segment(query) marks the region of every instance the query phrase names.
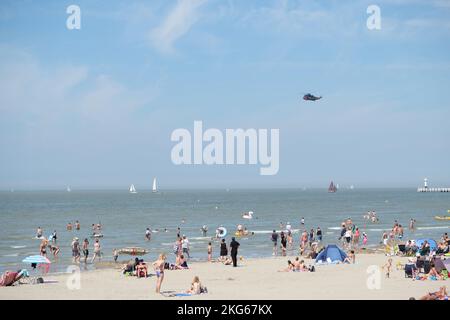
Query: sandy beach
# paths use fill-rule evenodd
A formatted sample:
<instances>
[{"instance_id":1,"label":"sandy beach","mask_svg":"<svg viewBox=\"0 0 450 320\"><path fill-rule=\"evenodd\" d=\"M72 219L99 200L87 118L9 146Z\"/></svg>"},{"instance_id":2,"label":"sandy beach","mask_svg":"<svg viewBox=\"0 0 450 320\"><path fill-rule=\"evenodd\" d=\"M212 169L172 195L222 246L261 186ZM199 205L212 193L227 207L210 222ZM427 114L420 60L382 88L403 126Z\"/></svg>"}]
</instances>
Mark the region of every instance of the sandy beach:
<instances>
[{"instance_id":1,"label":"sandy beach","mask_svg":"<svg viewBox=\"0 0 450 320\"><path fill-rule=\"evenodd\" d=\"M66 284L69 278L68 274L45 275L47 283L36 285L25 284L17 286L0 288L0 299L132 299L136 300L177 299L222 299L243 300L266 299L389 299L407 300L411 297L419 298L430 291L436 291L442 285L448 285L448 281L415 281L404 277L404 271L395 269L388 280L381 269L380 289L368 289L367 282L371 275L366 270L371 266L383 266L388 258L382 254L358 254L356 264L325 265L316 267L316 272L278 272L286 267L287 260L296 257L276 257L253 259L243 259L236 268L218 263L199 262L190 264L190 270L166 271L161 294L155 294L156 277L140 278L122 275L119 269L113 268L95 270L81 273L79 290L69 290ZM189 288L191 280L195 275L199 276L202 284L208 288L208 294L183 297L168 297L172 293L183 292ZM393 257L395 267L398 261L405 263L407 258ZM308 264L313 262L306 259Z\"/></svg>"}]
</instances>

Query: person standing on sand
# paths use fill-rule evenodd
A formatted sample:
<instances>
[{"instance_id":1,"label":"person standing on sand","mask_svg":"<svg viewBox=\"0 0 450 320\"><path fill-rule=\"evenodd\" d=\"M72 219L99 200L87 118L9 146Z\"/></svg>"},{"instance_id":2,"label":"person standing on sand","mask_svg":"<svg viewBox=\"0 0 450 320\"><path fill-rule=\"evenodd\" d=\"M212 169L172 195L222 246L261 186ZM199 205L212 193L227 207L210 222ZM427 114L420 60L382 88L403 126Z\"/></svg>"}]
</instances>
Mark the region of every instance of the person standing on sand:
<instances>
[{"instance_id":1,"label":"person standing on sand","mask_svg":"<svg viewBox=\"0 0 450 320\"><path fill-rule=\"evenodd\" d=\"M231 256L233 263L233 267L237 267L237 260L238 248L240 245L235 239L235 237L232 237L232 241L230 243L231 252Z\"/></svg>"},{"instance_id":2,"label":"person standing on sand","mask_svg":"<svg viewBox=\"0 0 450 320\"><path fill-rule=\"evenodd\" d=\"M280 234L281 242L280 240L281 244L282 256L286 256L286 252L287 240L283 231L282 230Z\"/></svg>"},{"instance_id":3,"label":"person standing on sand","mask_svg":"<svg viewBox=\"0 0 450 320\"><path fill-rule=\"evenodd\" d=\"M273 255L276 256L277 254L277 247L278 239L278 235L276 231L277 230L273 230L273 232L271 236L271 240L273 243Z\"/></svg>"},{"instance_id":4,"label":"person standing on sand","mask_svg":"<svg viewBox=\"0 0 450 320\"><path fill-rule=\"evenodd\" d=\"M208 250L207 248L208 256L208 262L211 262L212 260L212 245L210 241L208 244Z\"/></svg>"},{"instance_id":5,"label":"person standing on sand","mask_svg":"<svg viewBox=\"0 0 450 320\"><path fill-rule=\"evenodd\" d=\"M222 239L220 246L220 256L219 260L222 262L226 261L228 255L228 251L227 246L225 240L226 239Z\"/></svg>"},{"instance_id":6,"label":"person standing on sand","mask_svg":"<svg viewBox=\"0 0 450 320\"><path fill-rule=\"evenodd\" d=\"M291 250L292 250L293 244L293 239L291 230L288 230L287 233L288 249Z\"/></svg>"},{"instance_id":7,"label":"person standing on sand","mask_svg":"<svg viewBox=\"0 0 450 320\"><path fill-rule=\"evenodd\" d=\"M358 227L356 227L354 232L353 235L353 244L354 248L358 248L359 246L360 232Z\"/></svg>"},{"instance_id":8,"label":"person standing on sand","mask_svg":"<svg viewBox=\"0 0 450 320\"><path fill-rule=\"evenodd\" d=\"M160 254L158 260L156 261L152 264L156 273L157 278L156 287L156 293L160 293L161 286L164 278L164 267L166 258L165 254Z\"/></svg>"},{"instance_id":9,"label":"person standing on sand","mask_svg":"<svg viewBox=\"0 0 450 320\"><path fill-rule=\"evenodd\" d=\"M71 246L72 248L72 252L73 262L75 263L79 263L80 261L80 254L79 239L76 237L75 237L72 242Z\"/></svg>"},{"instance_id":10,"label":"person standing on sand","mask_svg":"<svg viewBox=\"0 0 450 320\"><path fill-rule=\"evenodd\" d=\"M91 260L91 263L93 263L96 257L97 259L97 256L100 261L101 259L101 247L98 239L96 239L94 245L94 254Z\"/></svg>"},{"instance_id":11,"label":"person standing on sand","mask_svg":"<svg viewBox=\"0 0 450 320\"><path fill-rule=\"evenodd\" d=\"M189 242L188 238L184 235L183 234L182 245L182 250L183 254L186 254L188 258L190 258L189 251Z\"/></svg>"},{"instance_id":12,"label":"person standing on sand","mask_svg":"<svg viewBox=\"0 0 450 320\"><path fill-rule=\"evenodd\" d=\"M313 242L314 242L315 239L314 238L315 233L313 227L310 231L309 236L309 246L311 247Z\"/></svg>"},{"instance_id":13,"label":"person standing on sand","mask_svg":"<svg viewBox=\"0 0 450 320\"><path fill-rule=\"evenodd\" d=\"M367 234L364 232L362 233L363 237L363 244L364 246L367 245L368 239Z\"/></svg>"},{"instance_id":14,"label":"person standing on sand","mask_svg":"<svg viewBox=\"0 0 450 320\"><path fill-rule=\"evenodd\" d=\"M87 238L85 238L83 242L82 248L83 252L84 259L84 263L87 264L87 260L89 255L89 242Z\"/></svg>"},{"instance_id":15,"label":"person standing on sand","mask_svg":"<svg viewBox=\"0 0 450 320\"><path fill-rule=\"evenodd\" d=\"M387 262L382 268L384 270L386 270L386 278L389 278L390 276L390 274L392 270L392 265L393 259L391 258L389 258Z\"/></svg>"}]
</instances>

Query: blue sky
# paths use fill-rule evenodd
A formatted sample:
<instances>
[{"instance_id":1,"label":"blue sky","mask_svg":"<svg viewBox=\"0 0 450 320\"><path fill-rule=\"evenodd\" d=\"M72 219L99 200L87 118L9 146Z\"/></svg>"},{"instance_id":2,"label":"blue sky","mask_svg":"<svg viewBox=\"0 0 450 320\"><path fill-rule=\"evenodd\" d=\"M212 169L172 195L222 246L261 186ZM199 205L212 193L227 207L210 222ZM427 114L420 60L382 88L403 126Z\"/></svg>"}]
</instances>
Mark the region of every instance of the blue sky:
<instances>
[{"instance_id":1,"label":"blue sky","mask_svg":"<svg viewBox=\"0 0 450 320\"><path fill-rule=\"evenodd\" d=\"M450 124L450 0L326 1L230 1L221 0L147 1L14 1L0 2L0 189L79 188L126 188L133 182L138 189L150 189L152 177L157 175L161 188L207 187L228 188L253 187L326 187L332 179L344 186L352 184L358 187L416 187L428 176L431 185L450 185ZM194 120L202 120L205 128L280 128L280 170L276 176L259 176L259 166L174 166L170 160L171 132L179 127L192 130ZM71 3L81 7L81 30L68 30L66 9ZM381 30L368 30L366 9L373 3L381 8ZM300 97L307 92L325 96L318 103L304 103Z\"/></svg>"}]
</instances>

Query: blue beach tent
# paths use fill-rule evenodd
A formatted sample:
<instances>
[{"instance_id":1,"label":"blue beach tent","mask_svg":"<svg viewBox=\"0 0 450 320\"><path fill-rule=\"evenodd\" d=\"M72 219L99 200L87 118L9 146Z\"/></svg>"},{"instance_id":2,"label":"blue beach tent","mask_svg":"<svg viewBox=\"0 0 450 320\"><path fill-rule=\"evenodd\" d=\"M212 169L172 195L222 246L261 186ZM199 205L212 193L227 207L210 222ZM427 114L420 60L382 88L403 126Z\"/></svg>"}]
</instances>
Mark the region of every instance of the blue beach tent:
<instances>
[{"instance_id":1,"label":"blue beach tent","mask_svg":"<svg viewBox=\"0 0 450 320\"><path fill-rule=\"evenodd\" d=\"M430 250L435 251L437 247L437 244L435 240L431 239L419 239L415 240L416 245L420 248L424 242L425 241L427 241L430 247Z\"/></svg>"},{"instance_id":2,"label":"blue beach tent","mask_svg":"<svg viewBox=\"0 0 450 320\"><path fill-rule=\"evenodd\" d=\"M329 245L321 252L320 252L316 259L316 263L332 263L343 262L347 256L345 252L336 245Z\"/></svg>"}]
</instances>

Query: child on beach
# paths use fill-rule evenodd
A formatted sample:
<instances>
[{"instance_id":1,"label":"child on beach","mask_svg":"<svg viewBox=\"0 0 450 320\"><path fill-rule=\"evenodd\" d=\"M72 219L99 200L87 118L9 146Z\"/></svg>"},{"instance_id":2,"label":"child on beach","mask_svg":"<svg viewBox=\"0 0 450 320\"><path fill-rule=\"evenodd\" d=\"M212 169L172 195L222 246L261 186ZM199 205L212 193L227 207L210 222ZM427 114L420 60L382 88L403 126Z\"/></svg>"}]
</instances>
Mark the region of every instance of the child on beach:
<instances>
[{"instance_id":1,"label":"child on beach","mask_svg":"<svg viewBox=\"0 0 450 320\"><path fill-rule=\"evenodd\" d=\"M351 250L350 253L349 253L347 258L345 258L344 263L347 262L353 264L355 263L356 258L355 251L353 250Z\"/></svg>"},{"instance_id":2,"label":"child on beach","mask_svg":"<svg viewBox=\"0 0 450 320\"><path fill-rule=\"evenodd\" d=\"M166 258L165 254L160 254L158 260L153 263L153 266L155 270L157 278L156 287L156 293L160 294L160 290L164 277L164 267Z\"/></svg>"},{"instance_id":3,"label":"child on beach","mask_svg":"<svg viewBox=\"0 0 450 320\"><path fill-rule=\"evenodd\" d=\"M190 290L189 288L186 292L187 293L192 294L196 294L207 293L207 291L206 287L203 287L200 281L198 276L195 276L191 284Z\"/></svg>"},{"instance_id":4,"label":"child on beach","mask_svg":"<svg viewBox=\"0 0 450 320\"><path fill-rule=\"evenodd\" d=\"M392 265L393 259L391 258L389 258L387 262L382 268L384 270L386 270L386 278L389 278L390 276L390 274L392 270Z\"/></svg>"},{"instance_id":5,"label":"child on beach","mask_svg":"<svg viewBox=\"0 0 450 320\"><path fill-rule=\"evenodd\" d=\"M101 257L101 249L100 244L98 239L97 238L94 244L94 254L91 260L91 263L93 263L97 257L100 261Z\"/></svg>"},{"instance_id":6,"label":"child on beach","mask_svg":"<svg viewBox=\"0 0 450 320\"><path fill-rule=\"evenodd\" d=\"M211 262L212 262L212 245L210 241L208 244L208 250L207 248L208 256L208 261Z\"/></svg>"},{"instance_id":7,"label":"child on beach","mask_svg":"<svg viewBox=\"0 0 450 320\"><path fill-rule=\"evenodd\" d=\"M363 237L363 245L365 246L367 244L368 240L367 234L364 232L362 233Z\"/></svg>"}]
</instances>

